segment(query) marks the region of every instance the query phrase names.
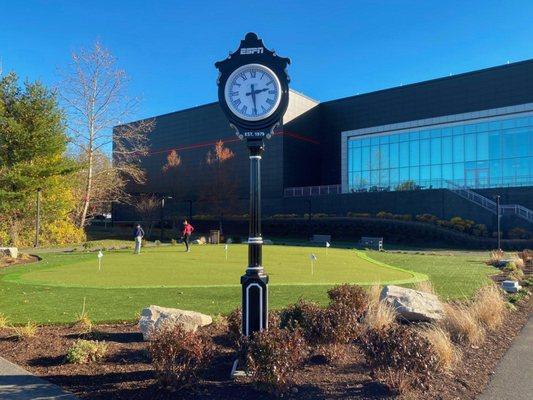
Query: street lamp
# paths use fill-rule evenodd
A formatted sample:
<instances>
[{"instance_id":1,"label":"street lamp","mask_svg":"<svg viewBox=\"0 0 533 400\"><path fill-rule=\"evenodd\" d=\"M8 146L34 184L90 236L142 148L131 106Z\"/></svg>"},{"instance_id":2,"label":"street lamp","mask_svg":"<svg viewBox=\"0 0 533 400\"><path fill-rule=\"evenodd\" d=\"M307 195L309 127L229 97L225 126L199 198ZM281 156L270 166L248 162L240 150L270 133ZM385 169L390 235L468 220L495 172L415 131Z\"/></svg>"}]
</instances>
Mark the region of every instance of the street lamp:
<instances>
[{"instance_id":1,"label":"street lamp","mask_svg":"<svg viewBox=\"0 0 533 400\"><path fill-rule=\"evenodd\" d=\"M42 189L38 187L36 197L36 211L35 232L35 240L34 247L38 247L39 245L40 224L40 209L41 195Z\"/></svg>"},{"instance_id":2,"label":"street lamp","mask_svg":"<svg viewBox=\"0 0 533 400\"><path fill-rule=\"evenodd\" d=\"M163 241L164 231L164 214L165 200L168 199L172 199L172 197L170 196L163 196L161 199L161 204L160 223L160 239L161 243Z\"/></svg>"},{"instance_id":3,"label":"street lamp","mask_svg":"<svg viewBox=\"0 0 533 400\"><path fill-rule=\"evenodd\" d=\"M497 209L497 244L498 250L501 250L501 226L500 222L501 218L500 197L500 195L495 195L494 197L496 201Z\"/></svg>"}]
</instances>

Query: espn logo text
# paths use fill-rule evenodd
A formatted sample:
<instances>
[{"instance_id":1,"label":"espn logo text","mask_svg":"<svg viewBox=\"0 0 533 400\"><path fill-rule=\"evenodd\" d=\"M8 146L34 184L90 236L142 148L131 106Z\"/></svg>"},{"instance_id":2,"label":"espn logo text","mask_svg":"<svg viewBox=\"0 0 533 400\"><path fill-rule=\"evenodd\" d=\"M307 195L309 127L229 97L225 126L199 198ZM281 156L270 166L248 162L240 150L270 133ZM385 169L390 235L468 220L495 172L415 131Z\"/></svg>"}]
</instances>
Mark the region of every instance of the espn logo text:
<instances>
[{"instance_id":1,"label":"espn logo text","mask_svg":"<svg viewBox=\"0 0 533 400\"><path fill-rule=\"evenodd\" d=\"M263 53L263 47L257 47L255 48L241 48L240 53L242 55L261 54Z\"/></svg>"}]
</instances>

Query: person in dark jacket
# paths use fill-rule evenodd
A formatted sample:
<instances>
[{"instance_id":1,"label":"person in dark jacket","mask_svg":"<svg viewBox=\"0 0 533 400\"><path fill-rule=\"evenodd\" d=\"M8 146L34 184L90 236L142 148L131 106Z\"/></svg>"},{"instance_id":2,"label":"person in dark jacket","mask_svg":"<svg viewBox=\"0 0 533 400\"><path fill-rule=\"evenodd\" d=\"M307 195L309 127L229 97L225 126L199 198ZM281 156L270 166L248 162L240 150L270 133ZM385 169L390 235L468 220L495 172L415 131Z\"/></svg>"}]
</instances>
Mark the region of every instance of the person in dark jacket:
<instances>
[{"instance_id":1,"label":"person in dark jacket","mask_svg":"<svg viewBox=\"0 0 533 400\"><path fill-rule=\"evenodd\" d=\"M194 227L190 224L189 224L187 220L184 220L183 222L182 239L184 242L186 246L186 252L190 252L190 237L193 231L194 231Z\"/></svg>"},{"instance_id":2,"label":"person in dark jacket","mask_svg":"<svg viewBox=\"0 0 533 400\"><path fill-rule=\"evenodd\" d=\"M141 250L142 240L145 234L140 224L137 224L134 230L133 234L135 242L135 247L134 254L140 254Z\"/></svg>"}]
</instances>

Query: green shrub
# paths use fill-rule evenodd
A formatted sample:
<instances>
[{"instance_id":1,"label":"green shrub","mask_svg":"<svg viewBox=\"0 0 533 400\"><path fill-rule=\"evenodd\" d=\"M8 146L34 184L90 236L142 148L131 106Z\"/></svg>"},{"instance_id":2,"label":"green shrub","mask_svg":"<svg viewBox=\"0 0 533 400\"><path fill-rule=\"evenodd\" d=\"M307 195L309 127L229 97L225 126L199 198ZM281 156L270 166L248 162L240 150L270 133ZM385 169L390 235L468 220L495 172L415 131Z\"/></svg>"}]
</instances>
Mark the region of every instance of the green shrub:
<instances>
[{"instance_id":1,"label":"green shrub","mask_svg":"<svg viewBox=\"0 0 533 400\"><path fill-rule=\"evenodd\" d=\"M369 213L362 213L348 212L347 215L347 217L354 218L370 218L371 216L371 214Z\"/></svg>"},{"instance_id":2,"label":"green shrub","mask_svg":"<svg viewBox=\"0 0 533 400\"><path fill-rule=\"evenodd\" d=\"M381 211L382 212L378 212L376 215L377 218L388 219L393 219L393 214L389 212Z\"/></svg>"},{"instance_id":3,"label":"green shrub","mask_svg":"<svg viewBox=\"0 0 533 400\"><path fill-rule=\"evenodd\" d=\"M511 239L530 239L531 237L531 233L525 229L518 227L516 227L508 231L508 237Z\"/></svg>"},{"instance_id":4,"label":"green shrub","mask_svg":"<svg viewBox=\"0 0 533 400\"><path fill-rule=\"evenodd\" d=\"M439 219L437 216L430 214L426 214L428 213L424 214L416 215L415 219L420 222L432 223L436 223Z\"/></svg>"},{"instance_id":5,"label":"green shrub","mask_svg":"<svg viewBox=\"0 0 533 400\"><path fill-rule=\"evenodd\" d=\"M162 388L173 391L195 382L198 378L200 372L206 368L212 356L213 350L213 346L210 338L203 336L196 332L186 331L180 324L164 326L153 334L151 342L149 344L149 351L157 382Z\"/></svg>"},{"instance_id":6,"label":"green shrub","mask_svg":"<svg viewBox=\"0 0 533 400\"><path fill-rule=\"evenodd\" d=\"M372 369L372 373L376 379L386 385L392 390L400 393L411 388L425 383L431 375L439 369L439 360L433 346L423 334L407 326L400 325L384 330L375 331L370 329L360 340L359 344L368 364Z\"/></svg>"},{"instance_id":7,"label":"green shrub","mask_svg":"<svg viewBox=\"0 0 533 400\"><path fill-rule=\"evenodd\" d=\"M68 363L81 364L85 364L102 360L105 356L107 352L107 346L106 342L92 341L80 339L75 342L73 346L69 348L66 356L66 360Z\"/></svg>"},{"instance_id":8,"label":"green shrub","mask_svg":"<svg viewBox=\"0 0 533 400\"><path fill-rule=\"evenodd\" d=\"M520 281L525 278L523 277L525 276L523 271L521 269L517 269L515 270L510 272L507 276L508 279L513 280Z\"/></svg>"},{"instance_id":9,"label":"green shrub","mask_svg":"<svg viewBox=\"0 0 533 400\"><path fill-rule=\"evenodd\" d=\"M522 289L515 293L508 296L508 300L511 304L515 304L526 298L528 298L530 294L528 290L524 289Z\"/></svg>"},{"instance_id":10,"label":"green shrub","mask_svg":"<svg viewBox=\"0 0 533 400\"><path fill-rule=\"evenodd\" d=\"M307 352L304 340L299 330L290 330L274 327L266 331L255 333L252 338L248 343L248 352L247 354L248 366L252 379L258 388L278 396L286 392L292 384L294 374L303 362Z\"/></svg>"},{"instance_id":11,"label":"green shrub","mask_svg":"<svg viewBox=\"0 0 533 400\"><path fill-rule=\"evenodd\" d=\"M508 272L516 271L518 268L516 264L517 263L512 262L508 262L502 270Z\"/></svg>"}]
</instances>

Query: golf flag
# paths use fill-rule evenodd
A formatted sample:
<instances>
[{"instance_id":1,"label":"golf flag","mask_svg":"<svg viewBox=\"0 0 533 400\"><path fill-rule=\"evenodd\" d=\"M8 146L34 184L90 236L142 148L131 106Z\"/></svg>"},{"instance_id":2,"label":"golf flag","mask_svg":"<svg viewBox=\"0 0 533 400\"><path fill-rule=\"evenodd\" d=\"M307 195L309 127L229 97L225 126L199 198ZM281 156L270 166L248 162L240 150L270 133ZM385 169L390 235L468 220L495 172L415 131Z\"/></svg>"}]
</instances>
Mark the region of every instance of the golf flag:
<instances>
[{"instance_id":1,"label":"golf flag","mask_svg":"<svg viewBox=\"0 0 533 400\"><path fill-rule=\"evenodd\" d=\"M103 257L103 252L100 250L98 253L97 258L98 256L98 265L99 269L97 270L101 271L101 261Z\"/></svg>"},{"instance_id":2,"label":"golf flag","mask_svg":"<svg viewBox=\"0 0 533 400\"><path fill-rule=\"evenodd\" d=\"M225 244L224 248L225 252L225 258L227 262L228 250L228 244Z\"/></svg>"},{"instance_id":3,"label":"golf flag","mask_svg":"<svg viewBox=\"0 0 533 400\"><path fill-rule=\"evenodd\" d=\"M326 241L325 244L326 252L326 256L328 252L328 250L329 246L330 248L330 243Z\"/></svg>"},{"instance_id":4,"label":"golf flag","mask_svg":"<svg viewBox=\"0 0 533 400\"><path fill-rule=\"evenodd\" d=\"M309 257L311 261L311 270L313 276L314 274L314 264L316 260L317 262L317 258L316 255L312 254L311 253Z\"/></svg>"}]
</instances>

